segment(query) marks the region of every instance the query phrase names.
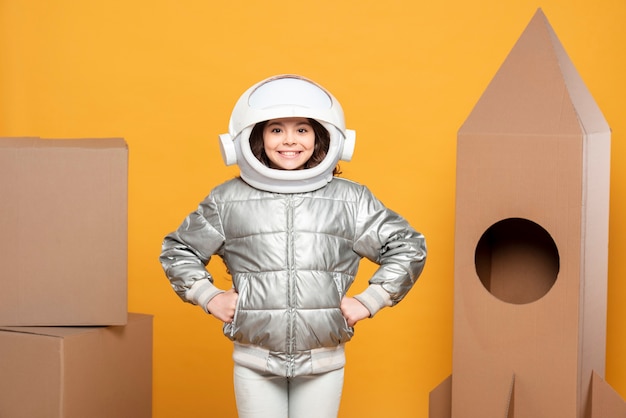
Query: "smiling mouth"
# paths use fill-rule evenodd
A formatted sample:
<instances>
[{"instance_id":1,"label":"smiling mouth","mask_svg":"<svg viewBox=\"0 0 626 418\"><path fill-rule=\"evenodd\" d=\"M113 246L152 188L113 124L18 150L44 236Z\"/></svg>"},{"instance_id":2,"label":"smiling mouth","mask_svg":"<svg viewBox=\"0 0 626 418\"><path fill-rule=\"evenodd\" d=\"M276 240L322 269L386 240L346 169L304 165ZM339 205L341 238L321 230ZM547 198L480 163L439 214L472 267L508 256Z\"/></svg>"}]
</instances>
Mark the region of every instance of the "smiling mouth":
<instances>
[{"instance_id":1,"label":"smiling mouth","mask_svg":"<svg viewBox=\"0 0 626 418\"><path fill-rule=\"evenodd\" d=\"M302 151L279 151L279 154L286 157L294 157L298 156L301 152Z\"/></svg>"}]
</instances>

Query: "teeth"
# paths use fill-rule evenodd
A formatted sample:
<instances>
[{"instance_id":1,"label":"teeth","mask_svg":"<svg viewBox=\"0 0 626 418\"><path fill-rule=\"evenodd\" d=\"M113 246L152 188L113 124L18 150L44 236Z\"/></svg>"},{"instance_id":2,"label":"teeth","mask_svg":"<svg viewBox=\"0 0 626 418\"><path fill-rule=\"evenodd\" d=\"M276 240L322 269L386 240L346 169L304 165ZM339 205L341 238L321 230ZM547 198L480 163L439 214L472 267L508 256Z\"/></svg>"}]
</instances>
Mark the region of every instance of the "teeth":
<instances>
[{"instance_id":1,"label":"teeth","mask_svg":"<svg viewBox=\"0 0 626 418\"><path fill-rule=\"evenodd\" d=\"M281 152L282 155L289 156L294 156L298 155L298 152L291 151L289 152Z\"/></svg>"}]
</instances>

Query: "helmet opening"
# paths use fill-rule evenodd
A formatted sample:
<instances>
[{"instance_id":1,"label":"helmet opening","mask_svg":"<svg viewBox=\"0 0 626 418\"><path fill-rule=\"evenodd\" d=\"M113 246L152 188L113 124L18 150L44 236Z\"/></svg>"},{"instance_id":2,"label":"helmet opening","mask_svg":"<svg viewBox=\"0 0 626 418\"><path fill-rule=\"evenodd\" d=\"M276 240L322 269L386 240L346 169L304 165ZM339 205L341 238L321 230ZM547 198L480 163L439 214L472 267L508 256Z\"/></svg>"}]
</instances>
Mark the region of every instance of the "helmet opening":
<instances>
[{"instance_id":1,"label":"helmet opening","mask_svg":"<svg viewBox=\"0 0 626 418\"><path fill-rule=\"evenodd\" d=\"M288 170L276 169L271 167L259 159L253 150L251 145L250 138L254 127L245 128L237 139L240 143L241 157L251 169L260 173L265 177L286 180L290 179L299 180L318 176L328 172L330 175L327 181L329 181L339 160L338 156L341 150L343 135L333 125L323 122L316 121L328 134L328 146L327 150L322 156L316 165L299 170ZM261 148L263 147L261 135ZM241 176L246 180L245 174ZM240 169L242 165L240 161Z\"/></svg>"},{"instance_id":2,"label":"helmet opening","mask_svg":"<svg viewBox=\"0 0 626 418\"><path fill-rule=\"evenodd\" d=\"M307 118L314 132L315 140L313 152L310 158L305 164L303 169L309 169L316 166L323 161L328 154L330 143L330 134L324 126L314 119ZM266 126L269 121L265 121L255 124L250 133L249 142L253 155L265 165L271 167L270 161L265 151L265 146L263 134Z\"/></svg>"}]
</instances>

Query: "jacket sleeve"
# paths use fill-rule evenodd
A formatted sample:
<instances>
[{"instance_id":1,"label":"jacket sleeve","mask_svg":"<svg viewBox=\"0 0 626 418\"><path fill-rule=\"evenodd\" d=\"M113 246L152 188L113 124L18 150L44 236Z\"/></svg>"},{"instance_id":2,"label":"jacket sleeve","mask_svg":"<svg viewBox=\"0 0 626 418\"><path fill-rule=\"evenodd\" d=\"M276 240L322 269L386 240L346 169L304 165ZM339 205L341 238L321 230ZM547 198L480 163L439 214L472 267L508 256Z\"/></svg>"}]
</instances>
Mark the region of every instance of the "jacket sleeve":
<instances>
[{"instance_id":1,"label":"jacket sleeve","mask_svg":"<svg viewBox=\"0 0 626 418\"><path fill-rule=\"evenodd\" d=\"M219 253L224 243L224 236L221 229L217 207L210 195L205 201L201 203L197 210L188 215L177 230L167 235L163 240L161 254L159 259L166 275L173 289L183 301L201 306L206 312L206 305L212 298L223 291L213 285L213 278L207 270L206 266L213 255Z\"/></svg>"},{"instance_id":2,"label":"jacket sleeve","mask_svg":"<svg viewBox=\"0 0 626 418\"><path fill-rule=\"evenodd\" d=\"M369 287L354 297L365 305L373 316L381 309L387 306L393 306L402 300L413 286L423 269L426 261L427 250L424 236L413 228L409 224L403 217L384 206L365 186L358 205L357 226L357 234L355 238L354 248L355 252L379 265L377 269L369 281Z\"/></svg>"}]
</instances>

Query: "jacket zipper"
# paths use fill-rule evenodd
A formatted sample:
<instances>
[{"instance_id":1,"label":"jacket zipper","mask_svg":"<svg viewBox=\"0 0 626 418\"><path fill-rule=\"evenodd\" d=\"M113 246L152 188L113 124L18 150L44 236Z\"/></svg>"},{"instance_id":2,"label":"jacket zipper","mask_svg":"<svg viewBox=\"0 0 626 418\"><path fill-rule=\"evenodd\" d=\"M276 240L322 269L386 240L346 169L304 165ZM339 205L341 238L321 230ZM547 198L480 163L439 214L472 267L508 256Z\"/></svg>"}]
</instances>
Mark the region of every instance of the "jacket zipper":
<instances>
[{"instance_id":1,"label":"jacket zipper","mask_svg":"<svg viewBox=\"0 0 626 418\"><path fill-rule=\"evenodd\" d=\"M287 298L289 313L287 352L287 376L291 378L294 374L294 360L295 338L295 300L294 253L294 235L293 231L294 215L294 209L293 196L288 194L287 199L287 255L288 281L287 285L288 293Z\"/></svg>"}]
</instances>

